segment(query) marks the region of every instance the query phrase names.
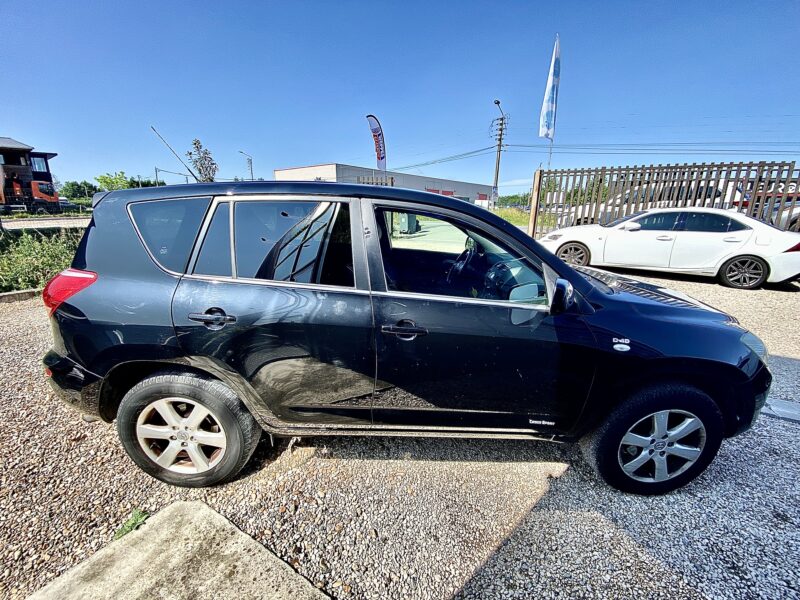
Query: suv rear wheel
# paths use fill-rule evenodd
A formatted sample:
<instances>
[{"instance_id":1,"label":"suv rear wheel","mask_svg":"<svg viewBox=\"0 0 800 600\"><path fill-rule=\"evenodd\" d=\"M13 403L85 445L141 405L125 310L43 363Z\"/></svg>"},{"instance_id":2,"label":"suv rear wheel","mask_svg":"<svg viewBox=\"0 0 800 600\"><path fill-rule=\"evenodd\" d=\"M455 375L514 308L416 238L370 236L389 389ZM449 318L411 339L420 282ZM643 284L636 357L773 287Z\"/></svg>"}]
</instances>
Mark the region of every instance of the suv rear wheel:
<instances>
[{"instance_id":1,"label":"suv rear wheel","mask_svg":"<svg viewBox=\"0 0 800 600\"><path fill-rule=\"evenodd\" d=\"M188 487L201 487L216 484L233 478L249 460L260 438L261 429L233 391L221 382L186 373L161 373L147 378L132 388L121 401L117 417L117 429L124 448L133 461L148 474L169 484Z\"/></svg>"},{"instance_id":2,"label":"suv rear wheel","mask_svg":"<svg viewBox=\"0 0 800 600\"><path fill-rule=\"evenodd\" d=\"M602 426L581 441L582 449L587 460L607 483L621 491L645 495L663 494L683 486L703 472L717 454L723 437L723 418L718 406L707 394L691 386L679 384L668 384L644 389L634 394L615 409Z\"/></svg>"}]
</instances>

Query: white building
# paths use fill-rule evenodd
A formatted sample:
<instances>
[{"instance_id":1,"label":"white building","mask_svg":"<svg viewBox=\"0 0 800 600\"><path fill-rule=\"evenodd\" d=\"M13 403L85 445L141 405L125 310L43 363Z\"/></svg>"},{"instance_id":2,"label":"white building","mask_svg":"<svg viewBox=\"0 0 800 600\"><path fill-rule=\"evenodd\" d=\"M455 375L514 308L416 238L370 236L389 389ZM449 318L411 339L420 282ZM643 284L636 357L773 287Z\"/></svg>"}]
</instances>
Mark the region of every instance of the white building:
<instances>
[{"instance_id":1,"label":"white building","mask_svg":"<svg viewBox=\"0 0 800 600\"><path fill-rule=\"evenodd\" d=\"M278 181L322 181L390 186L430 192L454 197L468 202L486 207L491 197L492 186L423 176L399 172L386 171L336 163L297 167L274 170L274 178Z\"/></svg>"}]
</instances>

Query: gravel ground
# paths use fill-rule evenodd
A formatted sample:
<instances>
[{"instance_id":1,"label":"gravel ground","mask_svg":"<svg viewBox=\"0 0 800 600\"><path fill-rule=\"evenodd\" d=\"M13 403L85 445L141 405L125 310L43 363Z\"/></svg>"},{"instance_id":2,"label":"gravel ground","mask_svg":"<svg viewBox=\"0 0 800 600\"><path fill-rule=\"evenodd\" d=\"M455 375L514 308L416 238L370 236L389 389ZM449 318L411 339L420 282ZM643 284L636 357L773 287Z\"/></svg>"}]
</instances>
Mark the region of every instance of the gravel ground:
<instances>
[{"instance_id":1,"label":"gravel ground","mask_svg":"<svg viewBox=\"0 0 800 600\"><path fill-rule=\"evenodd\" d=\"M580 461L575 447L515 441L356 438L304 439L289 450L285 442L273 450L264 439L246 472L236 482L208 490L185 490L169 487L140 473L123 453L111 425L86 422L53 398L41 376L40 358L50 343L49 328L39 299L0 306L0 360L10 374L0 392L0 412L5 418L0 449L0 597L23 597L107 543L134 506L153 512L180 498L205 501L334 597L382 598L585 597L800 597L800 487L796 482L800 451L796 443L800 425L764 417L751 432L725 443L717 460L701 478L669 497L643 498L618 494L597 480ZM796 401L800 360L800 340L785 333L800 307L799 286L744 293L701 281L658 280L734 314L766 341L771 351L783 357L775 375L777 395Z\"/></svg>"}]
</instances>

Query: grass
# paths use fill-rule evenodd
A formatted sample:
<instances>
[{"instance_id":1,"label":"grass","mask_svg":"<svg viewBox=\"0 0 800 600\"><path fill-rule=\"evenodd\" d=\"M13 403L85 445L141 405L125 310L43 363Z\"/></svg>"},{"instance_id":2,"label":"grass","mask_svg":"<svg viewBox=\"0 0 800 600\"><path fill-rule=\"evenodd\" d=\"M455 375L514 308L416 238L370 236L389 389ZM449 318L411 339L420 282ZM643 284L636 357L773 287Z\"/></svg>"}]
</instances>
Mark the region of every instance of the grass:
<instances>
[{"instance_id":1,"label":"grass","mask_svg":"<svg viewBox=\"0 0 800 600\"><path fill-rule=\"evenodd\" d=\"M0 235L0 292L3 292L43 287L48 280L70 265L84 231L58 230L54 232L25 231L20 232L6 232Z\"/></svg>"},{"instance_id":2,"label":"grass","mask_svg":"<svg viewBox=\"0 0 800 600\"><path fill-rule=\"evenodd\" d=\"M505 208L495 208L492 212L515 226L527 226L529 222L530 213L518 208L513 208L507 207Z\"/></svg>"},{"instance_id":3,"label":"grass","mask_svg":"<svg viewBox=\"0 0 800 600\"><path fill-rule=\"evenodd\" d=\"M134 508L130 516L116 531L113 536L113 540L117 540L140 527L150 516L148 513L137 508Z\"/></svg>"}]
</instances>

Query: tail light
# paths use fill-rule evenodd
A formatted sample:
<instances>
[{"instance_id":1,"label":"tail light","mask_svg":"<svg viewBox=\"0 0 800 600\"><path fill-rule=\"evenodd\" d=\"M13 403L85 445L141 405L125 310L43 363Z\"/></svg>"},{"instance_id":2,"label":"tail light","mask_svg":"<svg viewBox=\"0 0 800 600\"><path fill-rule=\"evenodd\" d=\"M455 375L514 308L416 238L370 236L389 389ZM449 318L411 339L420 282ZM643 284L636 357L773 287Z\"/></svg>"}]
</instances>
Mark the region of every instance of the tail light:
<instances>
[{"instance_id":1,"label":"tail light","mask_svg":"<svg viewBox=\"0 0 800 600\"><path fill-rule=\"evenodd\" d=\"M800 252L800 242L792 247L784 251L784 253L791 252Z\"/></svg>"},{"instance_id":2,"label":"tail light","mask_svg":"<svg viewBox=\"0 0 800 600\"><path fill-rule=\"evenodd\" d=\"M45 305L49 310L51 316L59 306L65 301L72 296L93 284L97 279L97 273L70 268L61 272L48 282L43 291L43 300Z\"/></svg>"}]
</instances>

